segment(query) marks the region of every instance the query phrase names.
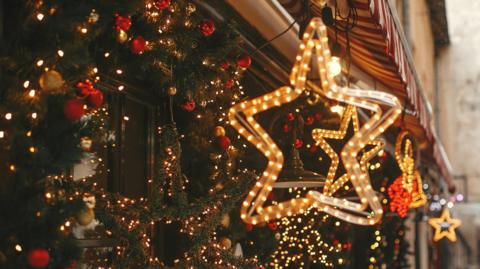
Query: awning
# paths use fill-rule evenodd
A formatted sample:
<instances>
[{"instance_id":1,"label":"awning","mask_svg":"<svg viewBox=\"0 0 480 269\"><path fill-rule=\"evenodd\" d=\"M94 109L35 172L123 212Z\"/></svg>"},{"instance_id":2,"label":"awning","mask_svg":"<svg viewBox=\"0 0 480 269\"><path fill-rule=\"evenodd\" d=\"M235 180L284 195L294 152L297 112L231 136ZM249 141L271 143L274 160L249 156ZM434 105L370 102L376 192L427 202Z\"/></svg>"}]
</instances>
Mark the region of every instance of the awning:
<instances>
[{"instance_id":1,"label":"awning","mask_svg":"<svg viewBox=\"0 0 480 269\"><path fill-rule=\"evenodd\" d=\"M398 19L394 14L387 0L353 0L358 16L358 23L349 34L351 55L353 64L385 85L396 95L400 98L404 98L406 107L412 114L412 119L406 121L407 127L417 130L421 130L421 133L414 133L427 142L427 149L437 164L449 187L454 186L451 168L441 142L437 139L435 130L432 124L432 114L430 105L424 94L423 89L417 76L410 51ZM279 0L283 7L289 11L293 17L298 17L302 11L297 0ZM345 33L339 32L337 36L341 46L345 47L346 43ZM313 15L320 16L322 6L313 4ZM329 29L330 38L335 38L335 33L333 29Z\"/></svg>"}]
</instances>

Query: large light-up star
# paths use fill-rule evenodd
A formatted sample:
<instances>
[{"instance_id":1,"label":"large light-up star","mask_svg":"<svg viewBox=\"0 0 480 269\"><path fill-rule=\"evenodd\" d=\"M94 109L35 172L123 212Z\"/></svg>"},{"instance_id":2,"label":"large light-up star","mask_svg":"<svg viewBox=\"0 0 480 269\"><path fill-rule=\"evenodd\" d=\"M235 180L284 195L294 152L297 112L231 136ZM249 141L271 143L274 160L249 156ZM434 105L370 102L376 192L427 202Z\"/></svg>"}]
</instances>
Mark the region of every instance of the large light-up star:
<instances>
[{"instance_id":1,"label":"large light-up star","mask_svg":"<svg viewBox=\"0 0 480 269\"><path fill-rule=\"evenodd\" d=\"M353 135L358 132L360 127L356 107L350 105L345 108L345 110L342 115L341 121L338 130L320 129L317 128L312 131L312 136L316 143L329 157L331 161L327 175L325 185L323 189L323 194L331 196L345 184L349 179L348 174L345 173L335 180L335 178L339 164L339 159L338 155L328 143L325 139L344 140L351 121L353 130ZM368 145L373 147L363 153L360 160L361 168L367 172L368 166L368 162L385 146L379 139L374 141L369 141Z\"/></svg>"},{"instance_id":2,"label":"large light-up star","mask_svg":"<svg viewBox=\"0 0 480 269\"><path fill-rule=\"evenodd\" d=\"M454 243L457 239L455 231L456 227L457 228L461 225L461 221L458 219L452 219L449 211L446 207L439 218L432 218L427 221L435 230L433 241L438 241L445 237Z\"/></svg>"},{"instance_id":3,"label":"large light-up star","mask_svg":"<svg viewBox=\"0 0 480 269\"><path fill-rule=\"evenodd\" d=\"M268 160L267 166L262 174L248 194L243 203L240 211L241 217L245 222L255 224L262 222L266 222L270 220L305 212L311 206L312 202L309 198L293 199L289 201L276 204L264 208L263 205L267 198L268 194L272 191L274 182L275 182L283 166L284 159L283 154L276 144L268 134L258 123L253 116L258 113L265 111L275 106L280 106L296 99L303 91L299 89L293 90L289 87L282 87L272 92L252 100L242 102L231 108L228 115L230 123L235 129L251 143L257 147Z\"/></svg>"},{"instance_id":4,"label":"large light-up star","mask_svg":"<svg viewBox=\"0 0 480 269\"><path fill-rule=\"evenodd\" d=\"M397 98L387 93L376 91L338 87L333 80L334 76L327 66L331 61L326 28L320 18L314 18L306 28L297 58L290 76L290 82L293 87L282 87L270 93L236 105L229 110L229 118L230 124L268 159L267 166L241 206L241 217L245 222L253 224L305 212L311 206L344 220L350 222L362 225L372 225L380 221L383 211L379 199L370 184L368 172L357 159L359 155L370 141L374 141L380 135L392 124L401 112L401 105ZM341 157L347 174L361 202L357 203L323 194L317 191L309 191L305 198L297 198L264 207L265 202L283 166L283 154L268 134L254 118L256 114L295 100L304 91L306 82L306 75L310 71L309 64L314 52L321 81L321 87L314 87L316 93L323 95L330 99L345 103L372 111L373 115L348 142L342 150ZM391 107L385 112L381 106ZM372 212L364 210L368 206Z\"/></svg>"}]
</instances>

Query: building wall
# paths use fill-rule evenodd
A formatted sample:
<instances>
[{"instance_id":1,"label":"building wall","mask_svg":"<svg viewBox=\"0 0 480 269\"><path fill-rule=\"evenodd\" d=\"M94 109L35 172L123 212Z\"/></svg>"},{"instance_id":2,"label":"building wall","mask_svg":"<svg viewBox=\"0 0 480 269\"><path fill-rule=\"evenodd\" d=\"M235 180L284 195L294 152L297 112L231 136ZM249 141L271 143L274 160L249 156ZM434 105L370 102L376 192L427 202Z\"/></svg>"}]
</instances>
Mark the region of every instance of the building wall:
<instances>
[{"instance_id":1,"label":"building wall","mask_svg":"<svg viewBox=\"0 0 480 269\"><path fill-rule=\"evenodd\" d=\"M436 60L434 40L431 25L430 13L428 7L427 0L390 0L396 11L402 25L412 53L414 65L426 96L433 108L436 104L436 81L435 66ZM411 243L409 251L416 254L408 256L411 268L422 269L430 269L429 260L428 243L431 239L430 228L426 222L419 222L419 235L415 235L415 223L413 214L407 222L407 226L410 228L407 233L407 237ZM420 250L419 254L415 252L415 236L418 236L418 241ZM416 267L415 257L416 255L419 261L418 267Z\"/></svg>"},{"instance_id":2,"label":"building wall","mask_svg":"<svg viewBox=\"0 0 480 269\"><path fill-rule=\"evenodd\" d=\"M433 108L435 105L435 53L434 42L431 24L429 9L427 4L427 0L407 0L409 9L408 15L409 25L409 40L412 52L414 62L418 76L425 91L428 100Z\"/></svg>"},{"instance_id":3,"label":"building wall","mask_svg":"<svg viewBox=\"0 0 480 269\"><path fill-rule=\"evenodd\" d=\"M453 167L454 174L467 176L466 187L459 190L468 196L469 203L461 205L457 204L454 208L454 214L461 219L463 223L459 230L463 234L464 240L456 243L451 249L452 262L449 268L480 268L478 262L480 254L478 249L480 234L480 160L479 156L480 150L480 56L480 21L477 16L480 12L480 1L462 0L446 0L450 39L450 44L439 51L438 69L439 79L439 114L438 112L440 137L444 145ZM471 250L470 256L467 250L466 244ZM461 186L463 182L458 181L457 185Z\"/></svg>"},{"instance_id":4,"label":"building wall","mask_svg":"<svg viewBox=\"0 0 480 269\"><path fill-rule=\"evenodd\" d=\"M397 14L401 22L405 32L406 37L409 43L412 54L415 67L421 83L425 91L426 96L433 108L435 105L435 52L434 40L431 26L431 22L429 8L426 0L390 0L393 6L396 8Z\"/></svg>"},{"instance_id":5,"label":"building wall","mask_svg":"<svg viewBox=\"0 0 480 269\"><path fill-rule=\"evenodd\" d=\"M447 0L447 12L451 44L440 51L438 64L439 80L439 123L440 135L452 164L455 175L467 175L467 194L470 201L480 202L480 162L478 156L480 152L480 48L480 21L477 16L480 12L480 1L462 0Z\"/></svg>"}]
</instances>

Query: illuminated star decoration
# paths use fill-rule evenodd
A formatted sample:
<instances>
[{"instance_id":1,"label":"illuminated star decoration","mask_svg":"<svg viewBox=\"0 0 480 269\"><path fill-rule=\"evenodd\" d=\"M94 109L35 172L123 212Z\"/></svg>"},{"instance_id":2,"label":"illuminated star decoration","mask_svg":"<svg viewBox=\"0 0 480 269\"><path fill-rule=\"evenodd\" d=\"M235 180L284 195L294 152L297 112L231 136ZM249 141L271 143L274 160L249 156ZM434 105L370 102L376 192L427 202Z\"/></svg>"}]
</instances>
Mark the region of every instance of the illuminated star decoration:
<instances>
[{"instance_id":1,"label":"illuminated star decoration","mask_svg":"<svg viewBox=\"0 0 480 269\"><path fill-rule=\"evenodd\" d=\"M261 151L268 160L267 166L262 174L248 194L243 203L240 211L241 217L246 223L257 224L261 222L267 222L270 220L305 212L311 205L311 200L307 198L297 198L286 202L282 202L264 208L263 205L267 198L268 194L272 191L274 182L275 182L283 166L284 158L282 153L276 144L268 134L256 121L253 116L258 113L265 111L275 106L280 106L296 99L302 92L302 90L294 90L289 87L282 87L274 91L249 101L245 101L238 104L231 108L228 115L230 123L234 128L260 151Z\"/></svg>"},{"instance_id":2,"label":"illuminated star decoration","mask_svg":"<svg viewBox=\"0 0 480 269\"><path fill-rule=\"evenodd\" d=\"M308 197L315 200L313 206L321 210L345 221L361 225L373 225L379 221L383 214L382 206L376 193L371 186L368 171L362 168L358 156L370 141L374 141L391 125L400 114L402 107L398 99L394 96L384 92L337 86L331 74L327 71L328 67L326 63L330 63L330 52L328 48L328 41L325 24L318 18L314 18L310 23L304 35L304 39L309 38L307 42L307 50L315 49L321 81L321 89L317 93L331 99L371 111L373 115L346 144L341 152L342 161L349 179L361 203L351 202L346 199L338 198L323 194L317 191L309 191ZM304 68L297 69L292 70L291 83L297 88L303 88L308 70ZM302 67L308 62L310 57L297 57L297 62ZM318 33L319 39L313 39L314 32ZM299 80L302 84L293 84ZM366 210L366 206L370 208L370 212ZM388 107L384 112L383 107Z\"/></svg>"},{"instance_id":3,"label":"illuminated star decoration","mask_svg":"<svg viewBox=\"0 0 480 269\"><path fill-rule=\"evenodd\" d=\"M334 76L327 66L330 62L330 53L328 45L327 29L320 18L315 18L307 25L290 77L290 82L295 89L286 86L252 100L242 102L231 108L228 115L230 123L234 128L260 151L268 160L267 166L245 199L240 210L241 217L245 222L254 224L297 214L302 214L312 206L346 221L362 225L372 225L380 221L383 211L379 199L371 186L368 171L362 168L357 158L359 153L365 148L369 141L373 141L387 129L395 120L401 112L401 105L397 98L387 93L376 91L338 87L333 80ZM269 135L253 117L259 113L295 100L304 90L312 52L315 52L322 86L314 90L318 93L328 98L373 111L373 115L347 143L341 153L342 160L349 178L362 203L357 203L323 194L316 191L308 191L306 198L296 198L276 204L263 207L269 193L273 190L273 186L283 166L284 159L283 154ZM366 212L363 205L368 205L373 212ZM391 108L384 113L380 104Z\"/></svg>"},{"instance_id":4,"label":"illuminated star decoration","mask_svg":"<svg viewBox=\"0 0 480 269\"><path fill-rule=\"evenodd\" d=\"M323 194L331 196L345 184L349 179L348 174L344 174L335 180L336 173L339 165L339 159L338 155L328 143L325 139L341 140L345 138L350 122L352 122L353 134L357 133L360 127L356 107L348 105L342 115L341 121L338 130L319 129L317 128L312 131L312 136L318 146L328 155L331 160L330 166L326 177L326 181L323 190ZM373 146L371 149L362 154L360 161L361 168L367 172L368 166L368 161L384 147L384 143L379 140L369 141L368 145Z\"/></svg>"},{"instance_id":5,"label":"illuminated star decoration","mask_svg":"<svg viewBox=\"0 0 480 269\"><path fill-rule=\"evenodd\" d=\"M457 228L461 225L461 221L458 219L452 219L449 211L446 207L439 218L432 218L427 221L435 230L433 241L438 241L445 237L454 243L457 239L455 231L456 227Z\"/></svg>"}]
</instances>

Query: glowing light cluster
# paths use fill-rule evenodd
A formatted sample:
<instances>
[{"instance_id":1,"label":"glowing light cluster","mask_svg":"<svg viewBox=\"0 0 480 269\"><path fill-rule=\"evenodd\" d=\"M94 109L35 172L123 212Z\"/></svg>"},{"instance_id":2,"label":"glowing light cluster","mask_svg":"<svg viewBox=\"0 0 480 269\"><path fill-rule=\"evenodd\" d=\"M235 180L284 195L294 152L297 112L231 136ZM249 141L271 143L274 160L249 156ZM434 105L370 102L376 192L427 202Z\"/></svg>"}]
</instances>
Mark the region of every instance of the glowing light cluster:
<instances>
[{"instance_id":1,"label":"glowing light cluster","mask_svg":"<svg viewBox=\"0 0 480 269\"><path fill-rule=\"evenodd\" d=\"M315 209L310 209L305 213L297 216L282 218L278 223L280 228L277 237L278 243L278 247L271 255L270 267L278 269L289 268L309 268L310 263L319 264L326 268L334 268L338 265L342 265L345 261L342 251L348 248L351 243L347 242L342 243L336 239L331 241L328 236L322 235L320 228L328 224L330 216L321 213ZM294 197L299 197L303 195L304 189L293 189L292 192L296 192ZM341 222L336 221L334 226L339 227Z\"/></svg>"}]
</instances>

